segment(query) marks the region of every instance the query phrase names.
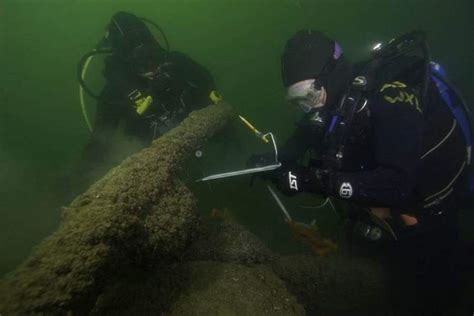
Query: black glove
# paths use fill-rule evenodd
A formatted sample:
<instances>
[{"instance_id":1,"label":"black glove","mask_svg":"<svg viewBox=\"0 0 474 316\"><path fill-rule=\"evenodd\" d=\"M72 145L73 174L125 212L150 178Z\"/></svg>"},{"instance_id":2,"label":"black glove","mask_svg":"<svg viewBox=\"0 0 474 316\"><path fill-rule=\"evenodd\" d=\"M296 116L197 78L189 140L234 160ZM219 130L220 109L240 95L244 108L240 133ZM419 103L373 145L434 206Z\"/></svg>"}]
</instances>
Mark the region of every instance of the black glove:
<instances>
[{"instance_id":1,"label":"black glove","mask_svg":"<svg viewBox=\"0 0 474 316\"><path fill-rule=\"evenodd\" d=\"M285 195L291 196L301 192L308 192L318 194L324 193L324 183L326 178L327 172L319 169L314 169L303 167L296 167L291 169L281 170L274 179L274 181L278 189Z\"/></svg>"}]
</instances>

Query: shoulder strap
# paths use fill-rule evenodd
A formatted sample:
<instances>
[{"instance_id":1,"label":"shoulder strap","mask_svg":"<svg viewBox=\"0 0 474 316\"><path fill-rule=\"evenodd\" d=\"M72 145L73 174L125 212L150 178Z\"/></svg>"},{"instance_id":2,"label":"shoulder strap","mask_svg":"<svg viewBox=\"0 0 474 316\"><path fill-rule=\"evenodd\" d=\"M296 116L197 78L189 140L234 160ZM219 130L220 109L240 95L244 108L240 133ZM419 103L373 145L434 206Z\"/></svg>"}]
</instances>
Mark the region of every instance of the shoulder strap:
<instances>
[{"instance_id":1,"label":"shoulder strap","mask_svg":"<svg viewBox=\"0 0 474 316\"><path fill-rule=\"evenodd\" d=\"M323 158L325 167L337 170L341 169L345 150L346 142L349 135L355 113L359 109L367 104L366 80L361 76L356 77L351 85L340 101L338 106L331 116L325 137L326 151Z\"/></svg>"}]
</instances>

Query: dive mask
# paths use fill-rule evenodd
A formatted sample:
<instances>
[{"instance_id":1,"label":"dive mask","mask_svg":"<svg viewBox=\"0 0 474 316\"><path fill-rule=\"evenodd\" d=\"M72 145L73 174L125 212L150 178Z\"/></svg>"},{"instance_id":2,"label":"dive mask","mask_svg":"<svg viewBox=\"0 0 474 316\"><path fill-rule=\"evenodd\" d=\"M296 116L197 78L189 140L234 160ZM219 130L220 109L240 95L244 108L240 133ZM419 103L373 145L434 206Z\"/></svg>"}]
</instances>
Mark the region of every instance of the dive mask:
<instances>
[{"instance_id":1,"label":"dive mask","mask_svg":"<svg viewBox=\"0 0 474 316\"><path fill-rule=\"evenodd\" d=\"M317 84L315 79L310 79L298 82L290 86L287 91L287 99L290 104L293 104L301 108L303 112L308 113L315 109L319 108L325 105L327 95L326 91L322 85Z\"/></svg>"}]
</instances>

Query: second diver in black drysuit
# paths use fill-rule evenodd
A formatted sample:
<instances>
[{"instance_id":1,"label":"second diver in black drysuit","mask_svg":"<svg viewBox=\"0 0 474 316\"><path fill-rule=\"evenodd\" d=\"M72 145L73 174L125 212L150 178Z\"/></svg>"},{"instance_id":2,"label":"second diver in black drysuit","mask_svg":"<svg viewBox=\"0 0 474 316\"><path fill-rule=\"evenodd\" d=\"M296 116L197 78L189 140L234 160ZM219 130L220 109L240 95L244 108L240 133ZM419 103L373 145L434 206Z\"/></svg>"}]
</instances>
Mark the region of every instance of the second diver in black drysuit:
<instances>
[{"instance_id":1,"label":"second diver in black drysuit","mask_svg":"<svg viewBox=\"0 0 474 316\"><path fill-rule=\"evenodd\" d=\"M106 29L106 34L98 46L97 51L104 51L109 54L105 57L105 67L103 71L105 86L97 97L96 113L91 136L84 149L80 169L82 174L94 173L96 169L108 164L112 158L111 148L118 130L121 136L135 142L144 147L178 124L192 111L218 101L220 97L215 91L214 79L206 68L183 53L170 51L156 40L143 20L130 13L118 12L112 18ZM83 87L90 92L89 87Z\"/></svg>"},{"instance_id":2,"label":"second diver in black drysuit","mask_svg":"<svg viewBox=\"0 0 474 316\"><path fill-rule=\"evenodd\" d=\"M384 238L398 240L390 244L403 272L411 276L421 310L427 302L436 301L434 309L450 303L442 296L449 294L453 284L450 273L451 253L457 238L457 214L467 193L471 157L472 131L459 97L448 85L437 69L438 65L417 54L418 50L425 51L421 44L410 50L421 34L412 33L387 45L371 62L355 65L346 59L339 44L318 31L302 30L287 41L282 58L282 75L288 101L302 109L306 113L287 143L279 149L279 159L283 166L265 177L273 180L281 192L291 195L302 192L313 193L345 201L352 206L345 215L348 230L372 242L381 242ZM248 165L263 166L274 160L274 154L252 156Z\"/></svg>"}]
</instances>

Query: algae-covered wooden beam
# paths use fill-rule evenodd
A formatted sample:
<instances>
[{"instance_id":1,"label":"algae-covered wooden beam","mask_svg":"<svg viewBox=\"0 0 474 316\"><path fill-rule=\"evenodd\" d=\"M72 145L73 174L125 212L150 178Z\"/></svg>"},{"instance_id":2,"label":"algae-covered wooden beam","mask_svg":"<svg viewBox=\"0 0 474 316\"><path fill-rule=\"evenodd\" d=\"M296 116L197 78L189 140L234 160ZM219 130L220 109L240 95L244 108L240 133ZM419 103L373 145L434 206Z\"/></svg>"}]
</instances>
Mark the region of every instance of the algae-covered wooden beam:
<instances>
[{"instance_id":1,"label":"algae-covered wooden beam","mask_svg":"<svg viewBox=\"0 0 474 316\"><path fill-rule=\"evenodd\" d=\"M118 272L121 266L140 263L143 258L151 258L156 262L165 261L181 252L192 235L196 224L195 201L193 196L177 177L180 167L187 156L225 125L232 116L231 107L223 102L191 113L181 124L155 141L148 147L126 159L64 209L62 221L57 231L43 241L28 259L0 283L0 314L6 315L13 314L38 313L54 314L68 311L85 312L93 305L97 294L106 280L113 274Z\"/></svg>"}]
</instances>

